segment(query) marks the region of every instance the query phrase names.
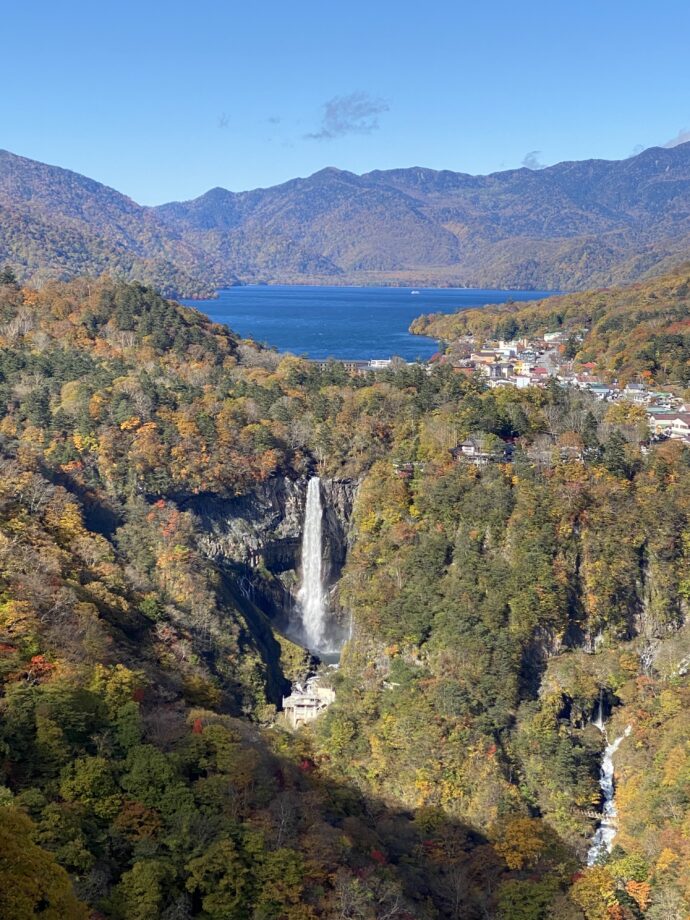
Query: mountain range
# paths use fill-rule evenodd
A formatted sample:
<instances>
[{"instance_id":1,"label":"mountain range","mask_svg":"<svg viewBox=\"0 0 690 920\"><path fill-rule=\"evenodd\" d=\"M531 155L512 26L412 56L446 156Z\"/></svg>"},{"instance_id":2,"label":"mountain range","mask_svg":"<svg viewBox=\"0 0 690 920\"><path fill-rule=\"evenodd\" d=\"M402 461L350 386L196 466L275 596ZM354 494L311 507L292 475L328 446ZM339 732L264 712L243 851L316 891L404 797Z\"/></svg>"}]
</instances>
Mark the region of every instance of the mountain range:
<instances>
[{"instance_id":1,"label":"mountain range","mask_svg":"<svg viewBox=\"0 0 690 920\"><path fill-rule=\"evenodd\" d=\"M0 263L10 263L19 277L41 283L49 279L106 273L154 284L168 294L201 296L221 286L242 283L299 283L448 285L529 289L579 289L629 281L659 273L686 259L690 248L690 142L671 149L653 147L627 160L564 162L540 170L520 169L479 176L420 168L375 171L360 175L332 168L270 188L236 193L218 187L191 201L145 207L107 186L70 171L0 151Z\"/></svg>"}]
</instances>

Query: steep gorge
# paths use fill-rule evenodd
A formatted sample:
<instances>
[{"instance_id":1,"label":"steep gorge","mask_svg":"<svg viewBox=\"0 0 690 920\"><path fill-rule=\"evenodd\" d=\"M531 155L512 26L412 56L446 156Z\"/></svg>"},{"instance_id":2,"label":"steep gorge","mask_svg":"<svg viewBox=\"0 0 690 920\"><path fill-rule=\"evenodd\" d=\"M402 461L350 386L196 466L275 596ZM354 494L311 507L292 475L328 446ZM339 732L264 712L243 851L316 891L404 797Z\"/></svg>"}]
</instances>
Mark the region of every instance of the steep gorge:
<instances>
[{"instance_id":1,"label":"steep gorge","mask_svg":"<svg viewBox=\"0 0 690 920\"><path fill-rule=\"evenodd\" d=\"M307 476L295 480L283 475L259 483L246 495L229 499L206 495L188 499L180 505L193 512L198 526L200 550L226 575L225 581L236 603L248 618L270 675L267 690L275 703L290 683L306 671L311 654L301 630L299 589L302 564L301 555L309 482ZM358 483L354 479L319 479L321 497L321 578L334 633L344 634L349 617L340 603L338 585L350 544L353 505Z\"/></svg>"},{"instance_id":2,"label":"steep gorge","mask_svg":"<svg viewBox=\"0 0 690 920\"><path fill-rule=\"evenodd\" d=\"M636 895L688 899L687 772L690 767L687 609L690 544L690 454L678 443L643 452L599 403L568 390L490 391L447 368L402 368L353 379L246 346L225 330L140 288L99 282L23 292L11 282L0 295L8 347L0 354L7 413L0 420L4 454L0 539L6 571L1 615L3 780L40 825L42 838L83 888L83 898L116 920L129 915L128 886L151 877L160 903L186 898L189 880L206 857L211 887L219 864L237 867L230 837L253 881L241 907L273 877L284 880L286 844L298 883L315 904L332 895L343 917L343 871L370 902L395 867L409 869L410 906L390 916L576 918L604 880L604 905L627 898L631 855ZM307 492L318 467L323 581L354 617L356 628L332 682L335 700L306 733L288 734L274 717L287 686L313 664L304 648L285 637L297 603ZM591 718L601 700L612 739L634 726L615 756L618 829L610 860L579 877L602 805L598 773L605 741ZM516 439L513 463L479 467L454 460L448 446L476 431ZM360 822L364 816L383 827L394 813L417 829L407 845L396 824L381 843ZM261 740L293 761L294 786L282 766L256 759ZM562 436L588 447L584 463L563 461L556 448ZM113 510L111 527L79 517L85 499ZM327 795L315 835L312 777ZM533 461L536 440L554 450L549 464ZM181 916L203 916L197 898Z\"/></svg>"}]
</instances>

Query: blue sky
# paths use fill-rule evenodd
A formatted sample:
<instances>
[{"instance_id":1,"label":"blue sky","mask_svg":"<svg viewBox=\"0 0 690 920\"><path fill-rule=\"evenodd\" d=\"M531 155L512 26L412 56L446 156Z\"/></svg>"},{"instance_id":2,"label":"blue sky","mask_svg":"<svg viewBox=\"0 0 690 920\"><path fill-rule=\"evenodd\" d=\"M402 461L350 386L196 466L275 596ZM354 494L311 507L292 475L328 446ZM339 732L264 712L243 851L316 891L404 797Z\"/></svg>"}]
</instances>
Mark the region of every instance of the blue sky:
<instances>
[{"instance_id":1,"label":"blue sky","mask_svg":"<svg viewBox=\"0 0 690 920\"><path fill-rule=\"evenodd\" d=\"M687 56L690 3L671 0L602 0L511 2L416 2L381 0L287 0L262 2L123 0L113 3L23 1L2 9L3 49L0 59L0 148L76 170L111 185L145 205L193 197L218 184L236 191L270 185L332 165L357 172L414 165L481 173L517 167L526 159L533 166L589 157L623 158L640 148L663 144L690 128L690 69Z\"/></svg>"}]
</instances>

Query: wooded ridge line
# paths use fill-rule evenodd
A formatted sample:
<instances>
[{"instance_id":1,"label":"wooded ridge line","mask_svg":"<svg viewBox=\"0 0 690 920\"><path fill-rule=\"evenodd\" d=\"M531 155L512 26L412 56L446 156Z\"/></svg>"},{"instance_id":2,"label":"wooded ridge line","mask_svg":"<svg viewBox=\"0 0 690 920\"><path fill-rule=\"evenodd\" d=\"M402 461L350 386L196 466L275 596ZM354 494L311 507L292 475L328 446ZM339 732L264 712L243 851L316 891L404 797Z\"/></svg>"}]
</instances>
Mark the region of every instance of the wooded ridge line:
<instances>
[{"instance_id":1,"label":"wooded ridge line","mask_svg":"<svg viewBox=\"0 0 690 920\"><path fill-rule=\"evenodd\" d=\"M398 284L546 290L573 290L627 282L667 271L687 256L690 240L690 143L671 148L651 148L627 160L566 162L539 170L520 169L479 176L414 167L356 174L331 168L269 188L237 193L215 187L195 200L144 208L116 190L70 171L0 151L0 262L12 264L23 282L105 274L152 284L168 295L207 296L219 287L240 283Z\"/></svg>"}]
</instances>

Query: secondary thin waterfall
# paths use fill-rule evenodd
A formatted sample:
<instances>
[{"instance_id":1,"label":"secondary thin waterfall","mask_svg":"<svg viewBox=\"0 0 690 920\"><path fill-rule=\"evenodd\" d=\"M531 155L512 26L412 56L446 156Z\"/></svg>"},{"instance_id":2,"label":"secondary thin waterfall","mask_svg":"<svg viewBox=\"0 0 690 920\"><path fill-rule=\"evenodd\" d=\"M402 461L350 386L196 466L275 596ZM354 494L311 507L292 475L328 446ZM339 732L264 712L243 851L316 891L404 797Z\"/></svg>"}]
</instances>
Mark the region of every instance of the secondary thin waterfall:
<instances>
[{"instance_id":1,"label":"secondary thin waterfall","mask_svg":"<svg viewBox=\"0 0 690 920\"><path fill-rule=\"evenodd\" d=\"M601 821L592 839L592 843L587 856L587 866L595 866L604 854L610 853L617 830L617 810L615 801L614 768L613 759L622 742L631 732L631 726L628 726L623 734L607 745L604 752L600 773L600 786L604 799ZM606 730L602 722L600 726L595 723L606 736Z\"/></svg>"},{"instance_id":2,"label":"secondary thin waterfall","mask_svg":"<svg viewBox=\"0 0 690 920\"><path fill-rule=\"evenodd\" d=\"M597 713L593 722L593 723L603 734L605 731L604 724L604 720L603 687L600 691L599 703Z\"/></svg>"},{"instance_id":3,"label":"secondary thin waterfall","mask_svg":"<svg viewBox=\"0 0 690 920\"><path fill-rule=\"evenodd\" d=\"M303 632L306 644L312 651L322 648L326 629L326 619L327 611L322 572L322 513L320 481L319 477L312 477L308 482L301 555L302 579L297 596L301 611Z\"/></svg>"}]
</instances>

